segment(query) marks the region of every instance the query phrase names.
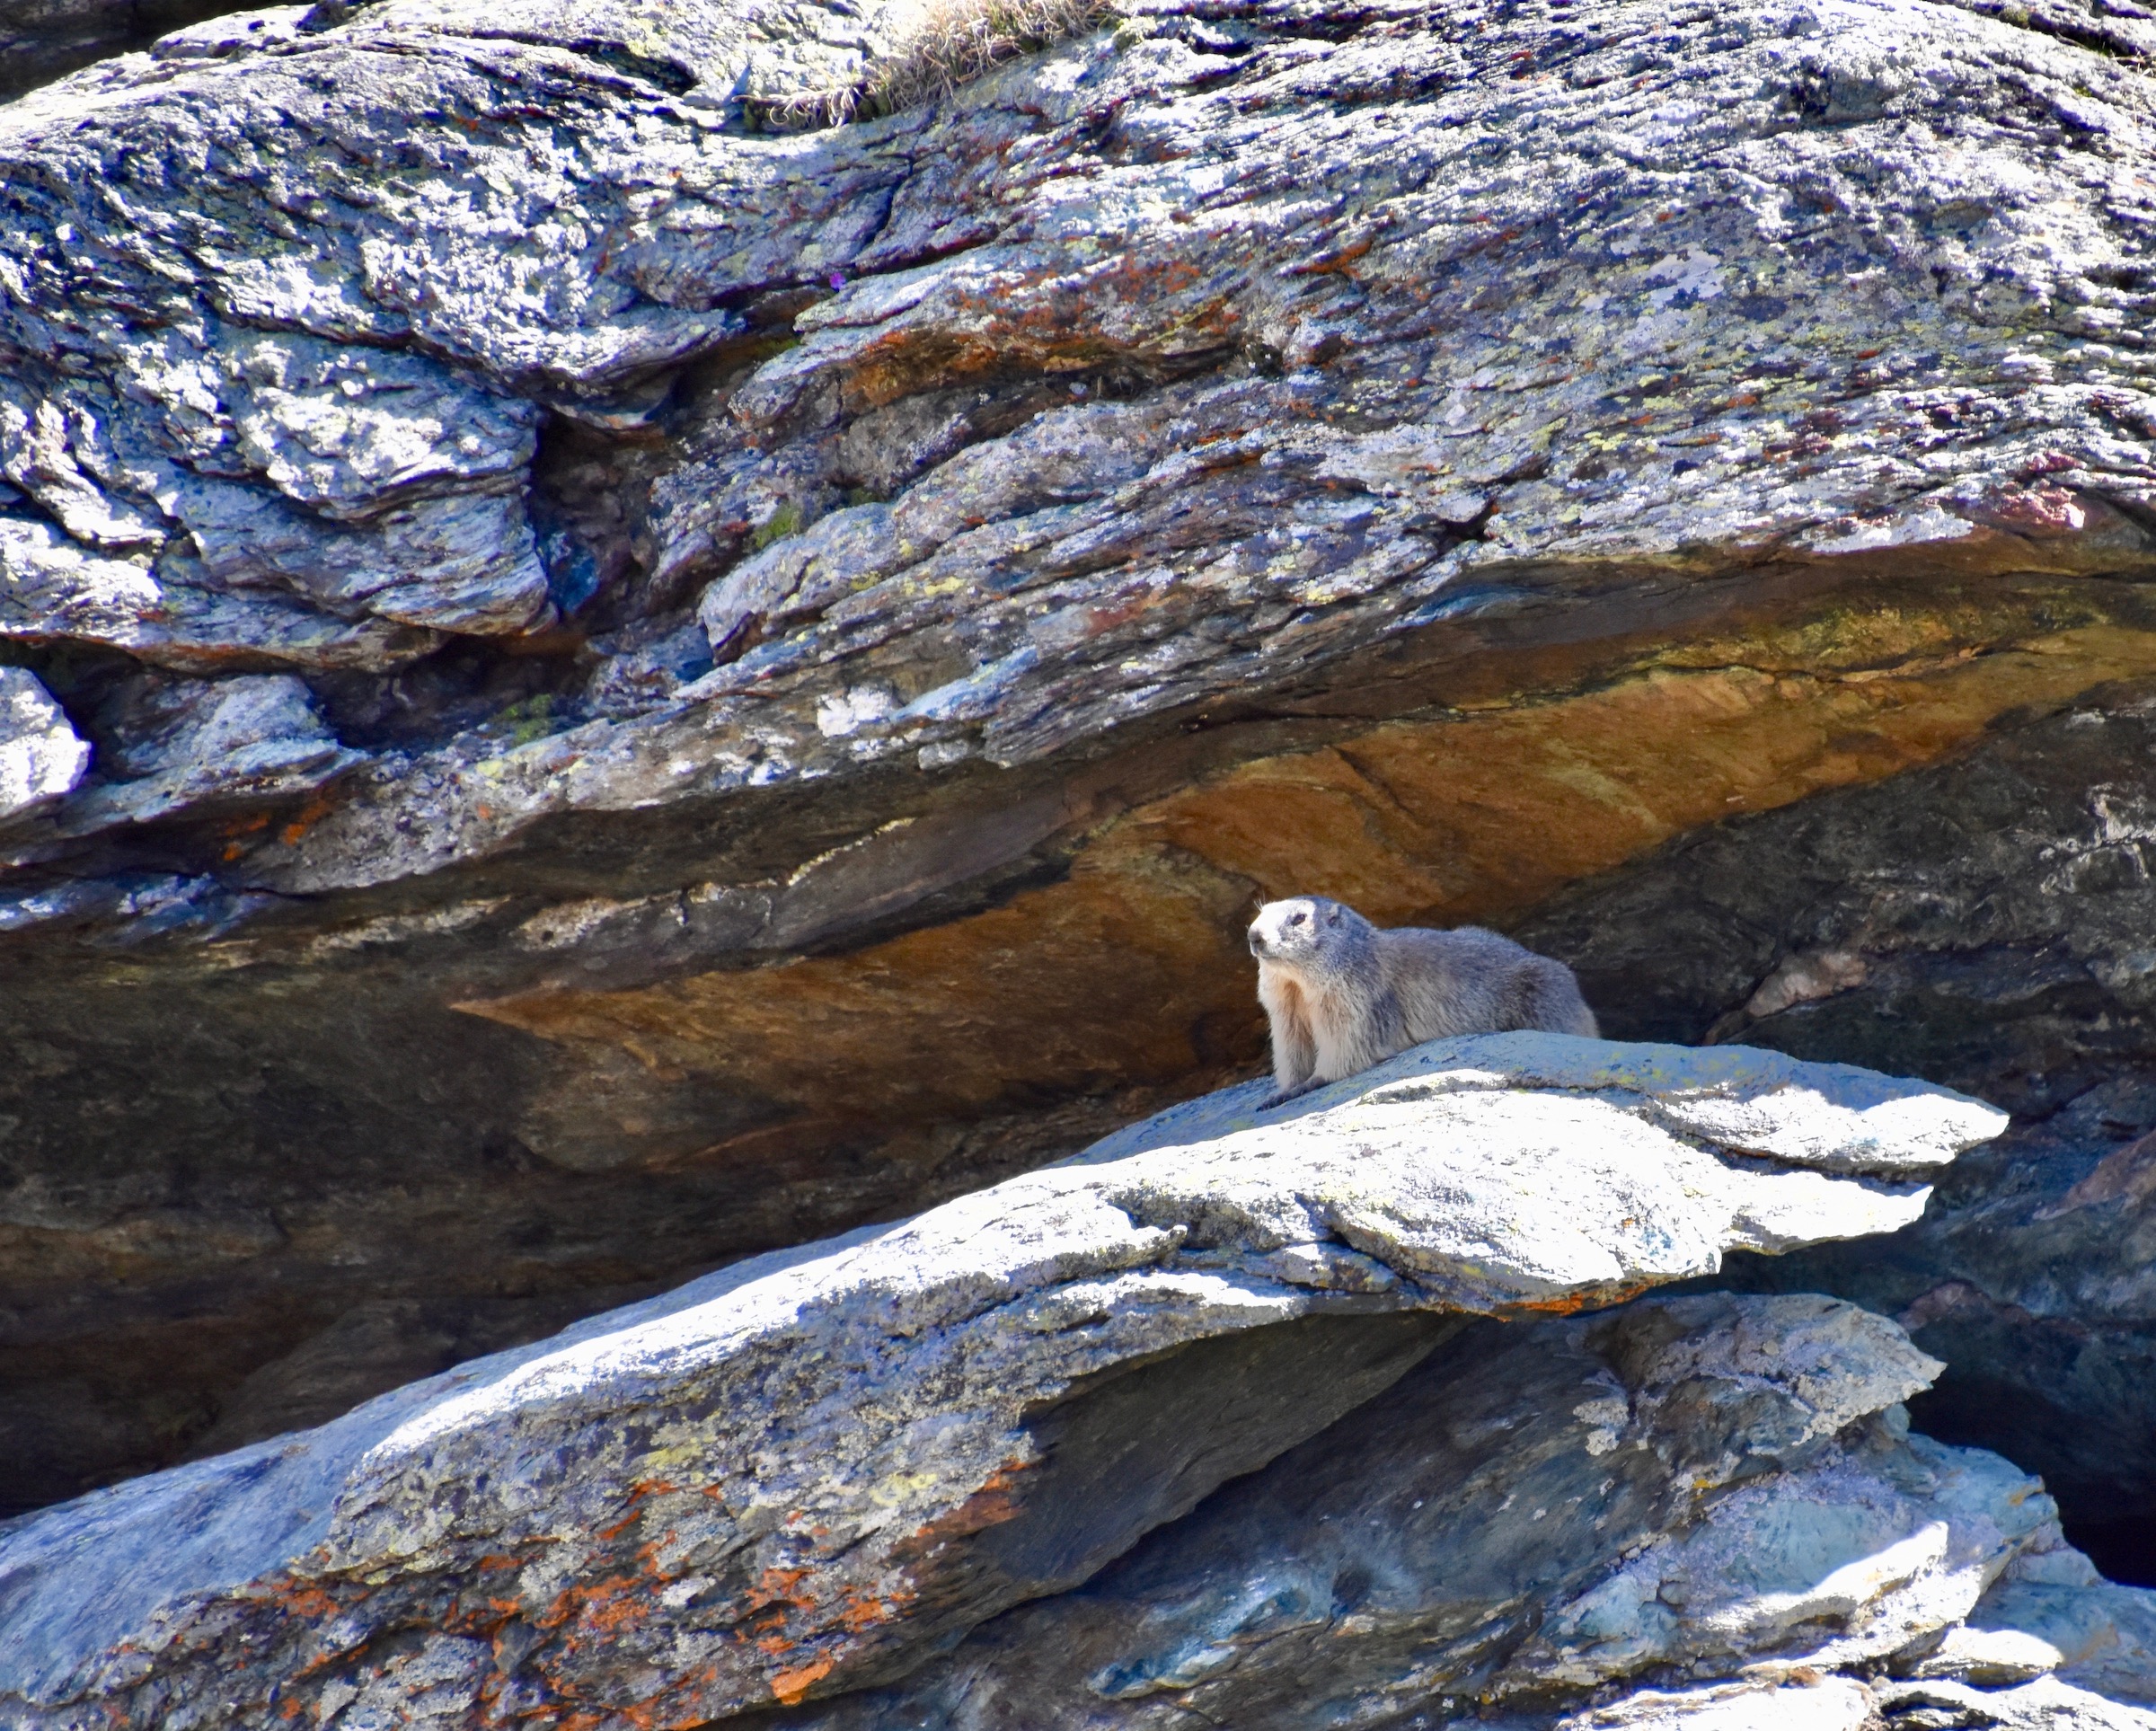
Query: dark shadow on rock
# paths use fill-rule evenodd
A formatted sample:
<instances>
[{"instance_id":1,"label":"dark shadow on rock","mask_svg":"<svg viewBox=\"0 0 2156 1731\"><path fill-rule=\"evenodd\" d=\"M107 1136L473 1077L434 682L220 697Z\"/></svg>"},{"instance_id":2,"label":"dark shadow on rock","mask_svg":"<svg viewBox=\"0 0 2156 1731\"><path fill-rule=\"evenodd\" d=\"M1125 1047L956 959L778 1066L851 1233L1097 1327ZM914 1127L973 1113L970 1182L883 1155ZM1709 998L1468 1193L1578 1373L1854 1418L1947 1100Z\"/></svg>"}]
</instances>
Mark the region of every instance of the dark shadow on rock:
<instances>
[{"instance_id":1,"label":"dark shadow on rock","mask_svg":"<svg viewBox=\"0 0 2156 1731\"><path fill-rule=\"evenodd\" d=\"M1763 1291L1832 1291L1898 1319L1949 1368L1911 1413L1929 1435L1996 1450L2046 1479L2069 1526L2118 1580L2156 1581L2156 1189L2139 1144L2156 1121L2156 717L2147 686L2114 688L2059 714L2013 720L1956 760L1702 831L1560 899L1515 933L1574 963L1613 1033L1725 1039L1933 1078L2015 1111L2010 1134L1965 1155L1943 1176L1923 1219L1903 1232L1773 1259L1739 1256L1710 1285Z\"/></svg>"}]
</instances>

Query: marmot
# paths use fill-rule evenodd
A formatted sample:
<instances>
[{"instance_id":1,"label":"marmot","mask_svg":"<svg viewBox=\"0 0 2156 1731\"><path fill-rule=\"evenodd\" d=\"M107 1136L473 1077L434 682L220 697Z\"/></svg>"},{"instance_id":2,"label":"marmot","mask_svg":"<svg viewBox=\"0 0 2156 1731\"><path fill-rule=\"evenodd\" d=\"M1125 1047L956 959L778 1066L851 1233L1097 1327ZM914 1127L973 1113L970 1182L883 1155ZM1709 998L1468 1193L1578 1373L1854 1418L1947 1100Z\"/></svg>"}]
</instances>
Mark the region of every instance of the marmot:
<instances>
[{"instance_id":1,"label":"marmot","mask_svg":"<svg viewBox=\"0 0 2156 1731\"><path fill-rule=\"evenodd\" d=\"M1594 1038L1598 1027L1570 968L1487 929L1378 928L1342 903L1307 896L1267 904L1248 929L1249 946L1259 961L1258 995L1269 1016L1277 1101L1365 1069L1417 1043L1450 1035L1536 1029Z\"/></svg>"}]
</instances>

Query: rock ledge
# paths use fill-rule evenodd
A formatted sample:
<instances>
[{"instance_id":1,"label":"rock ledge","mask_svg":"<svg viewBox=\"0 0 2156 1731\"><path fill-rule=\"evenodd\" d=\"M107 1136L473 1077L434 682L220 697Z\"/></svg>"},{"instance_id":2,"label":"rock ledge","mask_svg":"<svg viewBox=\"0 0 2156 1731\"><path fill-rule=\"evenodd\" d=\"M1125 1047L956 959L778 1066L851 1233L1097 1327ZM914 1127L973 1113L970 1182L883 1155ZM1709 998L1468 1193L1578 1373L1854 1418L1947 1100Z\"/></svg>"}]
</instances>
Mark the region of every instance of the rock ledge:
<instances>
[{"instance_id":1,"label":"rock ledge","mask_svg":"<svg viewBox=\"0 0 2156 1731\"><path fill-rule=\"evenodd\" d=\"M1254 1470L1385 1388L1471 1316L1577 1311L1715 1268L1732 1248L1777 1249L1898 1227L1920 1214L1927 1192L1905 1179L2003 1127L2004 1115L1942 1089L1734 1048L1706 1053L1514 1034L1436 1044L1262 1116L1259 1083L1163 1114L1060 1166L1012 1179L905 1222L743 1263L666 1296L381 1398L331 1425L121 1486L17 1522L0 1539L0 1696L18 1726L275 1724L307 1709L325 1723L390 1656L446 1723L487 1708L580 1724L683 1724L881 1682L1009 1606L1074 1585L1231 1477Z\"/></svg>"}]
</instances>

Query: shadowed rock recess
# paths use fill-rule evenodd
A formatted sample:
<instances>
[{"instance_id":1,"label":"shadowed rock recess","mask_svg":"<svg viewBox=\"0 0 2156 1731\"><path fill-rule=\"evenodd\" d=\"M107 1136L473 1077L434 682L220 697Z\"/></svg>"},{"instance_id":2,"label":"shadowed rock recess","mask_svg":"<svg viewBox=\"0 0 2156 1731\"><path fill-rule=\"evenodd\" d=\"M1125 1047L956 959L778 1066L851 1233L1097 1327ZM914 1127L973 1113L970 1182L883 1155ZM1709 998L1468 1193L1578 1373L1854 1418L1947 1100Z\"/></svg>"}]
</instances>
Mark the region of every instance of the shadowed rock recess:
<instances>
[{"instance_id":1,"label":"shadowed rock recess","mask_svg":"<svg viewBox=\"0 0 2156 1731\"><path fill-rule=\"evenodd\" d=\"M2046 1474L2078 1541L2128 1577L2156 1550L2156 395L2146 387L2156 268L2156 27L2126 4L1777 0L1732 5L1131 0L1113 23L898 115L810 132L767 123L891 64L905 17L839 1L372 0L212 16L53 82L58 68L181 21L149 5L1 4L0 367L0 1505L19 1510L270 1435L755 1253L936 1204L1259 1068L1263 1045L1240 927L1259 898L1319 890L1383 921L1493 922L1578 965L1613 1035L1745 1041L1948 1082L2019 1115L1904 1232L1749 1273L1883 1308L1947 1365L1922 1422Z\"/></svg>"},{"instance_id":2,"label":"shadowed rock recess","mask_svg":"<svg viewBox=\"0 0 2156 1731\"><path fill-rule=\"evenodd\" d=\"M0 1527L0 1722L12 1727L446 1727L1435 1725L1465 1715L1528 1725L1601 1710L1778 1725L1783 1687L1851 1731L1877 1711L1964 1707L1987 1725L2156 1727L2156 1595L2107 1584L2064 1540L2041 1486L2000 1456L1913 1435L1901 1404L1941 1369L1888 1320L1822 1295L1635 1297L1655 1285L1713 1272L1731 1250L1783 1251L1904 1225L1924 1209L1927 1178L2004 1126L2005 1114L1944 1089L1740 1047L1713 1052L1516 1033L1437 1042L1269 1110L1262 1081L1170 1110L1082 1153L898 1223L747 1261L668 1294L382 1397L327 1425L102 1491Z\"/></svg>"}]
</instances>

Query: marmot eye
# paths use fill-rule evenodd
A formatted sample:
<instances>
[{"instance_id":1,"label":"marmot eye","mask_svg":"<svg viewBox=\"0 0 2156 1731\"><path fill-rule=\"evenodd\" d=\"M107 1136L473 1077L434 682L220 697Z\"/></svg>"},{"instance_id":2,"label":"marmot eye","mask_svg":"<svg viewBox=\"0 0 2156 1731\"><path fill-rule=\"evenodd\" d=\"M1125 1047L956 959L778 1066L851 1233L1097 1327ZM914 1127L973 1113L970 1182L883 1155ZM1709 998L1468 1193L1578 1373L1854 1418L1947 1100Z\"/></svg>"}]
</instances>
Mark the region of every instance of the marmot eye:
<instances>
[{"instance_id":1,"label":"marmot eye","mask_svg":"<svg viewBox=\"0 0 2156 1731\"><path fill-rule=\"evenodd\" d=\"M1307 914L1299 910L1291 916L1288 924L1293 925L1301 925L1307 923Z\"/></svg>"}]
</instances>

